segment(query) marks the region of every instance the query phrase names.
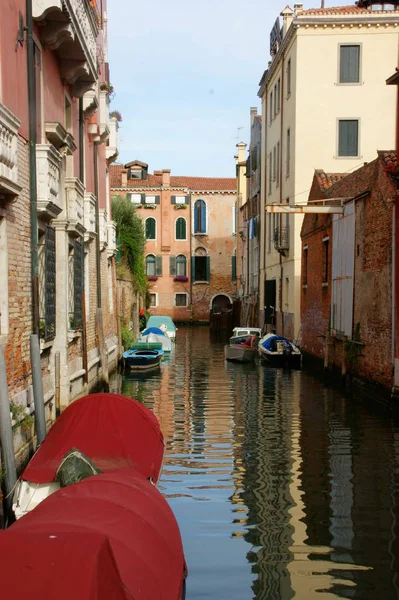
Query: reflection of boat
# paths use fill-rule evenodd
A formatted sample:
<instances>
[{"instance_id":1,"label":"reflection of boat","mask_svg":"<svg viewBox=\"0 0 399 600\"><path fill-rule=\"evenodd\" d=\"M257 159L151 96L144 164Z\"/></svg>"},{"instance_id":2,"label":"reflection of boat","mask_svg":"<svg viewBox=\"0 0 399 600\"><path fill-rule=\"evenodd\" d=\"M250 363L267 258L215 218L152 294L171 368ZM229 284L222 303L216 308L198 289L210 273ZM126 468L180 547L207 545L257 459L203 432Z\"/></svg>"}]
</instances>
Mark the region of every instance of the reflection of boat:
<instances>
[{"instance_id":1,"label":"reflection of boat","mask_svg":"<svg viewBox=\"0 0 399 600\"><path fill-rule=\"evenodd\" d=\"M158 368L160 364L161 359L164 353L162 349L144 350L133 349L129 349L122 354L122 358L126 366L133 370L145 371Z\"/></svg>"},{"instance_id":2,"label":"reflection of boat","mask_svg":"<svg viewBox=\"0 0 399 600\"><path fill-rule=\"evenodd\" d=\"M175 340L176 334L177 329L171 317L167 316L154 315L150 316L147 322L147 329L151 327L155 327L160 329L166 333L172 340Z\"/></svg>"},{"instance_id":3,"label":"reflection of boat","mask_svg":"<svg viewBox=\"0 0 399 600\"><path fill-rule=\"evenodd\" d=\"M241 344L230 344L224 346L224 351L225 359L229 361L242 363L247 362L253 362L257 354L257 349L243 343Z\"/></svg>"},{"instance_id":4,"label":"reflection of boat","mask_svg":"<svg viewBox=\"0 0 399 600\"><path fill-rule=\"evenodd\" d=\"M160 430L158 421L151 411L136 401L118 394L103 394L99 393L87 396L76 401L67 407L51 428L46 438L22 474L15 491L13 508L17 519L34 508L43 500L60 488L59 483L55 482L57 470L66 453L75 447L84 454L102 471L131 466L145 478L151 478L154 482L158 481L163 459L164 449L163 437Z\"/></svg>"},{"instance_id":5,"label":"reflection of boat","mask_svg":"<svg viewBox=\"0 0 399 600\"><path fill-rule=\"evenodd\" d=\"M157 418L149 409L133 399L116 394L91 394L69 405L55 423L23 473L15 492L13 509L18 520L5 531L0 531L0 550L3 572L9 575L2 583L2 596L16 600L46 598L89 600L126 600L130 598L163 598L167 600L181 600L185 594L186 568L179 528L167 501L153 484L158 482L164 453L164 442ZM77 469L73 481L61 489L55 479L71 450L80 454L86 466L92 461L98 472L80 481Z\"/></svg>"},{"instance_id":6,"label":"reflection of boat","mask_svg":"<svg viewBox=\"0 0 399 600\"><path fill-rule=\"evenodd\" d=\"M140 342L149 344L160 343L162 348L164 352L170 352L172 348L172 344L171 339L164 331L157 327L149 327L142 332L138 341Z\"/></svg>"},{"instance_id":7,"label":"reflection of boat","mask_svg":"<svg viewBox=\"0 0 399 600\"><path fill-rule=\"evenodd\" d=\"M254 327L237 327L233 329L232 335L230 338L230 344L241 343L247 338L253 336L262 336L262 329Z\"/></svg>"},{"instance_id":8,"label":"reflection of boat","mask_svg":"<svg viewBox=\"0 0 399 600\"><path fill-rule=\"evenodd\" d=\"M301 367L301 352L297 346L296 346L286 338L272 333L270 333L261 338L258 347L259 356L263 359L271 364L278 366L281 366L285 364L292 366Z\"/></svg>"}]
</instances>

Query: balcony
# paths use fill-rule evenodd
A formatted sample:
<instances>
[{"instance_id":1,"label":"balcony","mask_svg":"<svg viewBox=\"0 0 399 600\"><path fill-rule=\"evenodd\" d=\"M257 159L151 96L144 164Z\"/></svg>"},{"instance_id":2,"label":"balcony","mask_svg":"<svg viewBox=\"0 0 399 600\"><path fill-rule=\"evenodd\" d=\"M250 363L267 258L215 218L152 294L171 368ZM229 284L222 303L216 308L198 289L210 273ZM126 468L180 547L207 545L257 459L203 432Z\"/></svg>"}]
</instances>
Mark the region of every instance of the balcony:
<instances>
[{"instance_id":1,"label":"balcony","mask_svg":"<svg viewBox=\"0 0 399 600\"><path fill-rule=\"evenodd\" d=\"M100 246L101 250L105 250L107 248L108 244L107 220L107 213L106 209L100 209L99 212L99 224Z\"/></svg>"},{"instance_id":2,"label":"balcony","mask_svg":"<svg viewBox=\"0 0 399 600\"><path fill-rule=\"evenodd\" d=\"M38 145L36 147L37 178L37 206L38 212L43 218L48 219L56 218L63 210L59 196L60 178L60 169L62 157L60 153L51 145Z\"/></svg>"},{"instance_id":3,"label":"balcony","mask_svg":"<svg viewBox=\"0 0 399 600\"><path fill-rule=\"evenodd\" d=\"M69 222L68 231L72 234L78 237L84 234L86 230L84 224L84 187L79 178L73 177L65 178L65 187L67 210L67 217Z\"/></svg>"},{"instance_id":4,"label":"balcony","mask_svg":"<svg viewBox=\"0 0 399 600\"><path fill-rule=\"evenodd\" d=\"M97 72L97 54L96 41L98 34L98 16L87 0L32 0L33 17L39 25L40 39L43 44L55 52L59 56L61 76L71 85L73 95L80 98L88 89L92 88L98 77Z\"/></svg>"},{"instance_id":5,"label":"balcony","mask_svg":"<svg viewBox=\"0 0 399 600\"><path fill-rule=\"evenodd\" d=\"M106 228L107 226L107 244L108 242L107 250L107 254L110 258L116 255L117 251L116 242L116 223L113 221L107 221Z\"/></svg>"},{"instance_id":6,"label":"balcony","mask_svg":"<svg viewBox=\"0 0 399 600\"><path fill-rule=\"evenodd\" d=\"M20 121L4 105L0 103L0 198L4 196L15 196L19 194L22 188L18 183L18 129L20 125Z\"/></svg>"},{"instance_id":7,"label":"balcony","mask_svg":"<svg viewBox=\"0 0 399 600\"><path fill-rule=\"evenodd\" d=\"M94 238L96 233L95 211L96 201L96 197L94 194L86 192L84 195L84 225L86 232L85 240L87 241Z\"/></svg>"},{"instance_id":8,"label":"balcony","mask_svg":"<svg viewBox=\"0 0 399 600\"><path fill-rule=\"evenodd\" d=\"M88 119L97 111L99 105L98 96L98 82L96 82L92 89L88 90L83 97L83 109L85 118Z\"/></svg>"},{"instance_id":9,"label":"balcony","mask_svg":"<svg viewBox=\"0 0 399 600\"><path fill-rule=\"evenodd\" d=\"M94 141L102 143L108 139L110 134L109 121L110 123L109 113L108 94L106 90L100 90L99 97L99 109L97 113L97 134L94 138Z\"/></svg>"},{"instance_id":10,"label":"balcony","mask_svg":"<svg viewBox=\"0 0 399 600\"><path fill-rule=\"evenodd\" d=\"M106 149L106 157L109 165L110 164L115 161L119 154L118 147L118 127L119 127L117 119L113 117L109 120L109 124L110 134L108 139L108 143Z\"/></svg>"},{"instance_id":11,"label":"balcony","mask_svg":"<svg viewBox=\"0 0 399 600\"><path fill-rule=\"evenodd\" d=\"M289 251L289 227L279 227L274 230L274 246L277 251L285 255L285 253Z\"/></svg>"}]
</instances>

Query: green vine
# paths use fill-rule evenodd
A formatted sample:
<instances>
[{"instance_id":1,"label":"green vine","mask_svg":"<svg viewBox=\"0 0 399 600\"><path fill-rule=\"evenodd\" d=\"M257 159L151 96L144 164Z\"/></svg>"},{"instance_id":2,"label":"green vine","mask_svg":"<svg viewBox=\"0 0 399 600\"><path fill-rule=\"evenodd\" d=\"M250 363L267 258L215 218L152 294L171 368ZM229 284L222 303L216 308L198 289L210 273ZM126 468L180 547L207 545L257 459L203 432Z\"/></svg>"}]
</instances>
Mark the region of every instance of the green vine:
<instances>
[{"instance_id":1,"label":"green vine","mask_svg":"<svg viewBox=\"0 0 399 600\"><path fill-rule=\"evenodd\" d=\"M26 413L26 408L20 405L15 404L14 402L10 402L10 411L12 416L12 420L16 422L12 425L13 429L20 427L23 429L29 428L33 423L33 417L29 414Z\"/></svg>"},{"instance_id":2,"label":"green vine","mask_svg":"<svg viewBox=\"0 0 399 600\"><path fill-rule=\"evenodd\" d=\"M363 344L361 343L360 332L360 323L358 322L355 327L353 338L352 340L347 340L344 345L344 349L346 354L347 361L353 369L357 364L360 355L361 355Z\"/></svg>"}]
</instances>

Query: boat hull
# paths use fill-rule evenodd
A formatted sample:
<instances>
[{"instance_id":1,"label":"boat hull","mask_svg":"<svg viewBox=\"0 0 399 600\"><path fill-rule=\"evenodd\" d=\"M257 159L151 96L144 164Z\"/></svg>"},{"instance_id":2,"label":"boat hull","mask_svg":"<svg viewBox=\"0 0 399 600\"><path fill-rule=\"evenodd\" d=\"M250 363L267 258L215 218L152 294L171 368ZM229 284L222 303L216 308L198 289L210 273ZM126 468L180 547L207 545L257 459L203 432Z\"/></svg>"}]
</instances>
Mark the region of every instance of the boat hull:
<instances>
[{"instance_id":1,"label":"boat hull","mask_svg":"<svg viewBox=\"0 0 399 600\"><path fill-rule=\"evenodd\" d=\"M296 368L300 368L302 356L300 350L291 342L284 337L273 334L268 334L260 340L258 347L258 352L261 359L267 363L278 367L287 366Z\"/></svg>"},{"instance_id":2,"label":"boat hull","mask_svg":"<svg viewBox=\"0 0 399 600\"><path fill-rule=\"evenodd\" d=\"M125 364L130 370L146 371L158 368L164 351L158 350L127 350L122 356Z\"/></svg>"},{"instance_id":3,"label":"boat hull","mask_svg":"<svg viewBox=\"0 0 399 600\"><path fill-rule=\"evenodd\" d=\"M253 348L246 346L246 347L242 344L230 345L225 345L224 350L225 359L232 362L240 362L238 363L253 362L257 355L257 349Z\"/></svg>"}]
</instances>

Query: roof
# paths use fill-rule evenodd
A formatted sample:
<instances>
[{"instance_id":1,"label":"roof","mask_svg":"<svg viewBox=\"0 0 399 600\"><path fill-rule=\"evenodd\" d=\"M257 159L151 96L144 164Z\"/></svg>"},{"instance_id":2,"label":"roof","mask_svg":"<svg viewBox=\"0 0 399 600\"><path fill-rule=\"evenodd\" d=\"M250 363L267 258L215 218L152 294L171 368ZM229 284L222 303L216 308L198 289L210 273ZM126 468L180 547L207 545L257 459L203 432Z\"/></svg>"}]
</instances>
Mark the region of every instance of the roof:
<instances>
[{"instance_id":1,"label":"roof","mask_svg":"<svg viewBox=\"0 0 399 600\"><path fill-rule=\"evenodd\" d=\"M122 395L97 393L81 398L67 407L51 428L45 440L41 445L23 473L21 478L36 483L54 482L57 470L65 454L73 448L77 448L87 456L103 471L125 467L134 467L143 477L158 480L164 453L164 444L158 421L154 414L142 404L137 401Z\"/></svg>"},{"instance_id":2,"label":"roof","mask_svg":"<svg viewBox=\"0 0 399 600\"><path fill-rule=\"evenodd\" d=\"M328 16L335 15L345 15L370 14L370 11L365 8L361 8L355 5L347 5L343 6L339 6L324 8L314 8L300 11L297 16L300 17L304 15L306 16L311 15L323 16L324 15ZM373 11L374 14L377 11ZM384 11L385 14L388 11Z\"/></svg>"},{"instance_id":3,"label":"roof","mask_svg":"<svg viewBox=\"0 0 399 600\"><path fill-rule=\"evenodd\" d=\"M390 166L391 165L395 167L396 167L398 163L397 159L397 155L396 151L378 151L378 155L379 157L383 162L386 167Z\"/></svg>"},{"instance_id":4,"label":"roof","mask_svg":"<svg viewBox=\"0 0 399 600\"><path fill-rule=\"evenodd\" d=\"M197 177L189 176L170 176L170 188L178 188L189 189L193 191L214 191L235 192L237 187L236 178ZM127 188L162 188L162 175L158 175L148 174L148 179L131 179L127 181ZM110 184L111 188L122 188L122 170L124 170L124 166L119 164L110 165Z\"/></svg>"},{"instance_id":5,"label":"roof","mask_svg":"<svg viewBox=\"0 0 399 600\"><path fill-rule=\"evenodd\" d=\"M125 168L128 168L134 166L140 166L146 168L148 168L148 164L137 159L125 164Z\"/></svg>"},{"instance_id":6,"label":"roof","mask_svg":"<svg viewBox=\"0 0 399 600\"><path fill-rule=\"evenodd\" d=\"M346 173L327 173L322 170L317 170L314 172L321 190L325 190L329 189L333 185L338 181L339 181L347 175Z\"/></svg>"}]
</instances>

